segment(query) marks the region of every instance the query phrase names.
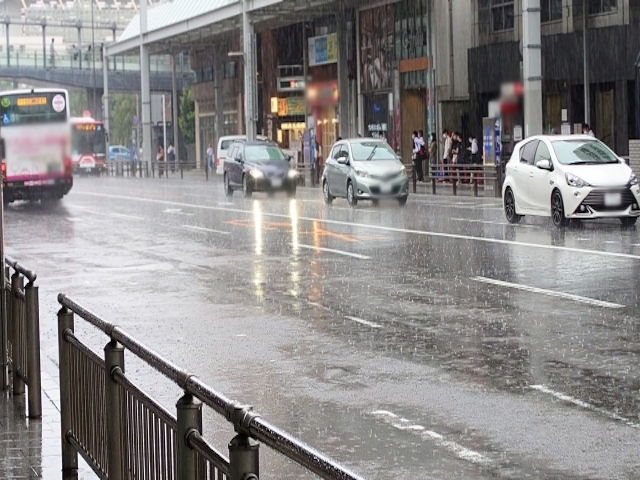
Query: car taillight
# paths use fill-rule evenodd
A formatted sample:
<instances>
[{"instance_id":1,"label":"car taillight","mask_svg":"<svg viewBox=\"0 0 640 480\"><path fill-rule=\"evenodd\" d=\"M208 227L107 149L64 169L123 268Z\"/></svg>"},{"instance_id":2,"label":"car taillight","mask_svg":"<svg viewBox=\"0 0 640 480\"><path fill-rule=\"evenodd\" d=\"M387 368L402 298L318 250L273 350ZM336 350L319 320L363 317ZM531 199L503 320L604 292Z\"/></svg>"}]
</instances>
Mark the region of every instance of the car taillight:
<instances>
[{"instance_id":1,"label":"car taillight","mask_svg":"<svg viewBox=\"0 0 640 480\"><path fill-rule=\"evenodd\" d=\"M219 158L216 159L216 164L217 166L220 165L221 161L221 159Z\"/></svg>"},{"instance_id":2,"label":"car taillight","mask_svg":"<svg viewBox=\"0 0 640 480\"><path fill-rule=\"evenodd\" d=\"M3 182L6 181L6 173L7 171L6 162L2 162L1 167L2 174L2 178Z\"/></svg>"}]
</instances>

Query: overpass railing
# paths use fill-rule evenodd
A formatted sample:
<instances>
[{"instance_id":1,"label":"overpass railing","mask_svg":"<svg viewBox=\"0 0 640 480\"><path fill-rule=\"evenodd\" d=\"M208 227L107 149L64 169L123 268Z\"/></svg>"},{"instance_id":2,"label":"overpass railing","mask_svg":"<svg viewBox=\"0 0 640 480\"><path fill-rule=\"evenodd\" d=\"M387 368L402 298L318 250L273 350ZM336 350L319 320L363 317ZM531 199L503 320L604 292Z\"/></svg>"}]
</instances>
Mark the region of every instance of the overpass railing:
<instances>
[{"instance_id":1,"label":"overpass railing","mask_svg":"<svg viewBox=\"0 0 640 480\"><path fill-rule=\"evenodd\" d=\"M115 480L134 478L190 480L200 479L259 480L259 441L322 478L347 480L360 478L324 455L264 419L250 407L228 399L195 376L165 359L119 327L104 320L61 293L58 298L62 307L58 315L63 477L72 475L77 470L79 453L101 478ZM184 393L176 404L176 414L167 410L135 384L125 372L125 349L182 388ZM202 408L204 404L232 424L236 432L228 446L228 456L214 448L203 436ZM99 355L85 345L75 332L74 325L76 315L108 336L103 355Z\"/></svg>"},{"instance_id":2,"label":"overpass railing","mask_svg":"<svg viewBox=\"0 0 640 480\"><path fill-rule=\"evenodd\" d=\"M7 323L6 327L7 341L4 347L10 375L8 379L10 390L15 395L25 394L25 386L28 386L28 417L33 418L40 418L42 414L39 311L39 298L38 287L35 282L37 275L14 260L5 258L5 304L7 308L6 317ZM27 279L27 286L23 284Z\"/></svg>"}]
</instances>

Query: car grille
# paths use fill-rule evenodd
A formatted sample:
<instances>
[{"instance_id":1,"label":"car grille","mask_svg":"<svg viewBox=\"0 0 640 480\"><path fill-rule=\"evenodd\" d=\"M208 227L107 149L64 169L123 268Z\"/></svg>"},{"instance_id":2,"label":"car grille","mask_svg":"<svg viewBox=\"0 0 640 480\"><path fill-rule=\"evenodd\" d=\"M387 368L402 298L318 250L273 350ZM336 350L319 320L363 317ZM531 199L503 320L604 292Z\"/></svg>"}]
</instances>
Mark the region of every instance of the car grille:
<instances>
[{"instance_id":1,"label":"car grille","mask_svg":"<svg viewBox=\"0 0 640 480\"><path fill-rule=\"evenodd\" d=\"M389 196L397 195L399 194L401 187L400 185L395 185L389 193L385 193L382 195L391 195ZM377 186L373 186L369 188L372 195L379 195L381 194L380 189L381 188Z\"/></svg>"},{"instance_id":2,"label":"car grille","mask_svg":"<svg viewBox=\"0 0 640 480\"><path fill-rule=\"evenodd\" d=\"M592 190L583 201L582 205L591 207L593 210L600 211L614 211L625 210L631 205L636 204L637 200L629 188L614 188L610 189L606 189ZM606 193L621 193L622 201L620 205L611 207L605 205L604 197Z\"/></svg>"},{"instance_id":3,"label":"car grille","mask_svg":"<svg viewBox=\"0 0 640 480\"><path fill-rule=\"evenodd\" d=\"M286 173L287 172L272 172L265 175L270 179L282 179L285 177Z\"/></svg>"},{"instance_id":4,"label":"car grille","mask_svg":"<svg viewBox=\"0 0 640 480\"><path fill-rule=\"evenodd\" d=\"M372 180L373 179L385 181L390 181L396 179L399 175L399 173L395 172L397 173L392 173L381 175L371 175Z\"/></svg>"}]
</instances>

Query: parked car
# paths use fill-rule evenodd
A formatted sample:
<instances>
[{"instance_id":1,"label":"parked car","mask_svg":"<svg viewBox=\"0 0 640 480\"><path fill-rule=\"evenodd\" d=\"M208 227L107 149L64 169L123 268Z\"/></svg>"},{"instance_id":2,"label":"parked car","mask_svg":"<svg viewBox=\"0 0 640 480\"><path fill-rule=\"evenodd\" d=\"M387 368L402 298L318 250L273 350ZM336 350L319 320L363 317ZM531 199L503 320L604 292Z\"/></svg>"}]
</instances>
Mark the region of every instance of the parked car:
<instances>
[{"instance_id":1,"label":"parked car","mask_svg":"<svg viewBox=\"0 0 640 480\"><path fill-rule=\"evenodd\" d=\"M409 181L405 168L400 159L387 143L383 140L370 138L357 138L337 141L332 148L324 169L322 179L323 196L326 204L331 204L335 197L346 197L350 206L355 207L359 200L371 200L375 203L382 199L389 198L396 198L402 207L406 204L409 193Z\"/></svg>"},{"instance_id":2,"label":"parked car","mask_svg":"<svg viewBox=\"0 0 640 480\"><path fill-rule=\"evenodd\" d=\"M223 175L224 171L224 161L227 156L227 153L230 147L235 141L240 140L246 140L246 135L232 135L230 136L224 136L219 138L217 148L215 154L215 170L217 175ZM259 135L256 138L259 140L267 141L266 137Z\"/></svg>"},{"instance_id":3,"label":"parked car","mask_svg":"<svg viewBox=\"0 0 640 480\"><path fill-rule=\"evenodd\" d=\"M506 174L502 192L505 215L509 223L518 223L524 215L549 216L556 227L562 227L571 219L619 218L624 226L634 225L640 213L640 189L637 178L629 166L602 142L588 135L550 136L541 135L531 137L517 144L506 168Z\"/></svg>"},{"instance_id":4,"label":"parked car","mask_svg":"<svg viewBox=\"0 0 640 480\"><path fill-rule=\"evenodd\" d=\"M242 190L245 198L250 198L253 192L262 191L273 193L277 191L286 191L291 198L296 196L296 183L297 171L290 166L291 158L286 156L274 142L237 140L232 144L224 161L224 187L225 195L229 197L233 195L234 190Z\"/></svg>"},{"instance_id":5,"label":"parked car","mask_svg":"<svg viewBox=\"0 0 640 480\"><path fill-rule=\"evenodd\" d=\"M130 161L130 152L128 148L120 145L110 145L109 148L109 161L119 160L127 162Z\"/></svg>"}]
</instances>

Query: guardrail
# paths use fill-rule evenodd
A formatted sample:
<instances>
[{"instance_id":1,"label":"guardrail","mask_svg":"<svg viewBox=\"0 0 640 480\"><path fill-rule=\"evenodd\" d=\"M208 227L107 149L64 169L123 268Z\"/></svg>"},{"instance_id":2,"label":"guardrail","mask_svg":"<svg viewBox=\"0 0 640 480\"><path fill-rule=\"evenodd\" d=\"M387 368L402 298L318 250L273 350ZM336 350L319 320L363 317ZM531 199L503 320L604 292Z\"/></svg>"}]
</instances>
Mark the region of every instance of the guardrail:
<instances>
[{"instance_id":1,"label":"guardrail","mask_svg":"<svg viewBox=\"0 0 640 480\"><path fill-rule=\"evenodd\" d=\"M431 184L431 194L437 195L438 185L451 184L453 195L457 195L460 187L470 187L473 192L473 196L478 197L480 190L483 190L485 195L492 194L496 197L501 197L501 192L503 180L503 170L498 166L482 164L461 164L457 165L445 164L436 166L430 166L428 174L425 176ZM405 164L405 167L412 180L412 187L413 193L417 193L417 184L418 180L416 170L414 164Z\"/></svg>"},{"instance_id":2,"label":"guardrail","mask_svg":"<svg viewBox=\"0 0 640 480\"><path fill-rule=\"evenodd\" d=\"M28 386L28 418L38 418L42 417L40 342L39 313L39 298L38 287L35 282L37 277L35 273L13 260L5 258L5 298L7 326L7 339L6 350L10 376L9 375L10 389L14 395L20 395L25 393L25 385ZM28 282L25 287L24 283L25 277Z\"/></svg>"},{"instance_id":3,"label":"guardrail","mask_svg":"<svg viewBox=\"0 0 640 480\"><path fill-rule=\"evenodd\" d=\"M58 315L63 477L72 476L77 470L79 453L101 478L116 480L134 478L192 480L199 479L258 480L259 474L259 441L322 478L346 480L360 478L324 455L265 420L250 407L228 399L188 372L168 361L117 326L104 320L61 293L57 298L62 307ZM185 392L177 402L175 416L138 387L125 373L125 349L165 376ZM232 424L236 433L230 442L228 458L204 440L202 429L202 407L203 403ZM90 349L75 335L74 325L76 315L109 336L102 358Z\"/></svg>"}]
</instances>

